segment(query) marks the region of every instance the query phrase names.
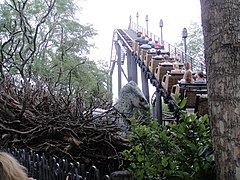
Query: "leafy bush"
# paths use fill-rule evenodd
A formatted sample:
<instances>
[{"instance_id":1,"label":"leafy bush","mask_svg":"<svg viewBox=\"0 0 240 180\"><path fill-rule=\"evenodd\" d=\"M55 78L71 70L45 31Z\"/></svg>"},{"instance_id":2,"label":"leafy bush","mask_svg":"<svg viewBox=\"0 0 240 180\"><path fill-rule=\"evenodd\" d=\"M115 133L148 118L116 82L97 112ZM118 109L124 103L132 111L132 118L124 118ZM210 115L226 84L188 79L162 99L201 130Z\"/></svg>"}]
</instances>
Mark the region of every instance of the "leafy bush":
<instances>
[{"instance_id":1,"label":"leafy bush","mask_svg":"<svg viewBox=\"0 0 240 180\"><path fill-rule=\"evenodd\" d=\"M132 133L128 135L130 142L130 149L126 150L122 153L130 162L130 166L129 170L133 173L136 179L190 179L214 179L214 161L212 153L212 146L210 133L209 120L207 115L199 118L194 114L190 115L183 113L182 116L182 122L177 125L160 126L155 120L150 120L149 125L140 125L136 119L131 119L131 127Z\"/></svg>"}]
</instances>

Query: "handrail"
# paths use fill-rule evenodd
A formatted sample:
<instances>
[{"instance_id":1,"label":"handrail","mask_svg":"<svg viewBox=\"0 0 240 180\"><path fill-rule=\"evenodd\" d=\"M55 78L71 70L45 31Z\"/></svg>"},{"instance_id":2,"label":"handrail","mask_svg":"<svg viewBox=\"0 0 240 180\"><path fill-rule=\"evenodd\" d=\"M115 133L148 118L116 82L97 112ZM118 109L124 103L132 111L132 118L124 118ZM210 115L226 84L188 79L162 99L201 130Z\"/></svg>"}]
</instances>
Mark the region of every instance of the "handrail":
<instances>
[{"instance_id":1,"label":"handrail","mask_svg":"<svg viewBox=\"0 0 240 180\"><path fill-rule=\"evenodd\" d=\"M165 49L169 51L171 53L169 54L174 54L175 56L179 56L181 62L188 61L191 63L191 69L194 70L200 70L204 71L205 70L205 66L203 62L198 62L192 57L188 54L186 54L180 49L172 45L166 41L162 40L161 41L161 42ZM147 34L147 30L141 26L136 24L135 22L130 21L129 27L128 28L136 32L142 32L143 34ZM148 36L150 37L154 40L158 40L160 43L160 37L149 31L148 32Z\"/></svg>"}]
</instances>

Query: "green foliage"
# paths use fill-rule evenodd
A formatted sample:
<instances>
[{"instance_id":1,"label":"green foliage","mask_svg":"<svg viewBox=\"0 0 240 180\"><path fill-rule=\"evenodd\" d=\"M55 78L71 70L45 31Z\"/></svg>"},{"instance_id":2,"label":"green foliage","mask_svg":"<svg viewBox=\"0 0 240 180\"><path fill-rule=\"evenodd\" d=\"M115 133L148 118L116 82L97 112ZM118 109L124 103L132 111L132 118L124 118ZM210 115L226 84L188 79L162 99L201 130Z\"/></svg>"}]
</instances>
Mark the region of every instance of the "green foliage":
<instances>
[{"instance_id":1,"label":"green foliage","mask_svg":"<svg viewBox=\"0 0 240 180\"><path fill-rule=\"evenodd\" d=\"M130 142L130 149L126 150L122 153L130 162L130 166L129 170L133 173L136 179L180 179L184 180L189 179L212 179L214 176L213 171L214 165L213 156L207 156L206 153L212 150L212 146L210 134L209 120L207 115L199 118L195 115L188 115L183 112L182 117L183 121L177 125L162 126L152 119L148 125L140 125L136 119L131 119L131 127L132 133L128 135Z\"/></svg>"},{"instance_id":2,"label":"green foliage","mask_svg":"<svg viewBox=\"0 0 240 180\"><path fill-rule=\"evenodd\" d=\"M79 20L75 18L75 12L80 9L75 5L74 0L29 0L27 1L7 0L0 4L0 33L2 40L1 49L2 58L0 65L3 65L2 77L11 76L16 77L22 81L24 87L30 81L45 89L52 90L57 95L63 95L84 96L86 101L91 101L95 95L105 100L111 98L107 88L108 72L108 68L106 64L99 62L97 63L88 59L87 56L94 45L87 42L97 34L91 25L81 25Z\"/></svg>"},{"instance_id":3,"label":"green foliage","mask_svg":"<svg viewBox=\"0 0 240 180\"><path fill-rule=\"evenodd\" d=\"M174 98L178 105L179 105L180 109L183 109L186 105L187 101L187 97L183 99L182 100L180 96L182 95L179 93L178 93L174 95Z\"/></svg>"},{"instance_id":4,"label":"green foliage","mask_svg":"<svg viewBox=\"0 0 240 180\"><path fill-rule=\"evenodd\" d=\"M168 105L163 102L162 103L162 111L165 112L169 112L169 110Z\"/></svg>"}]
</instances>

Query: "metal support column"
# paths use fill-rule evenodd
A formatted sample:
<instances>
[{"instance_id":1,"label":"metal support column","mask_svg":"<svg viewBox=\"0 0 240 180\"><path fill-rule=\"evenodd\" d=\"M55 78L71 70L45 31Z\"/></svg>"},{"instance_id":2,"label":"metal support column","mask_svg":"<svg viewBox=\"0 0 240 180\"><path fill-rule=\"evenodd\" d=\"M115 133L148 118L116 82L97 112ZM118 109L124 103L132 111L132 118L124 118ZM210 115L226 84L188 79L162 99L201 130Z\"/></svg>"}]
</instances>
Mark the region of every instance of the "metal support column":
<instances>
[{"instance_id":1,"label":"metal support column","mask_svg":"<svg viewBox=\"0 0 240 180\"><path fill-rule=\"evenodd\" d=\"M155 110L156 114L156 117L159 123L160 124L164 123L162 121L162 98L160 94L161 93L156 93L156 112Z\"/></svg>"},{"instance_id":2,"label":"metal support column","mask_svg":"<svg viewBox=\"0 0 240 180\"><path fill-rule=\"evenodd\" d=\"M131 70L132 74L131 72L132 76L132 80L136 82L138 84L137 69L137 62L136 64L134 58L139 58L135 55L132 55L131 58Z\"/></svg>"},{"instance_id":3,"label":"metal support column","mask_svg":"<svg viewBox=\"0 0 240 180\"><path fill-rule=\"evenodd\" d=\"M157 88L153 96L152 97L151 102L152 106L152 110L153 118L157 120L160 123L158 124L162 124L163 123L162 118L162 98L158 91L157 92Z\"/></svg>"},{"instance_id":4,"label":"metal support column","mask_svg":"<svg viewBox=\"0 0 240 180\"><path fill-rule=\"evenodd\" d=\"M149 89L148 80L145 75L145 72L141 71L142 86L142 89L143 93L145 96L148 102L150 101L149 93Z\"/></svg>"},{"instance_id":5,"label":"metal support column","mask_svg":"<svg viewBox=\"0 0 240 180\"><path fill-rule=\"evenodd\" d=\"M133 80L132 72L132 68L131 68L133 63L135 63L132 59L132 54L130 50L128 48L127 53L127 70L128 78L128 82L132 80Z\"/></svg>"},{"instance_id":6,"label":"metal support column","mask_svg":"<svg viewBox=\"0 0 240 180\"><path fill-rule=\"evenodd\" d=\"M121 63L121 48L119 44L118 45L118 41L116 41L115 45L117 57L118 72L118 96L120 95L120 91L122 87L122 83L121 68L122 70Z\"/></svg>"}]
</instances>

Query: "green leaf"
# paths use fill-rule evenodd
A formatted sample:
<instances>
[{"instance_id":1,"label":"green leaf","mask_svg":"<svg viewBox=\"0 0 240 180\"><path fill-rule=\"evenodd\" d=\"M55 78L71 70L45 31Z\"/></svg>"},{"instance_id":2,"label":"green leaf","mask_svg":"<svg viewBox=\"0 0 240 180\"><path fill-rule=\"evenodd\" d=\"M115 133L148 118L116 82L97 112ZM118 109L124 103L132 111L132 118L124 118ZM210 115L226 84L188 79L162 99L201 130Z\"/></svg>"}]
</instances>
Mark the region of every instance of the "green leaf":
<instances>
[{"instance_id":1,"label":"green leaf","mask_svg":"<svg viewBox=\"0 0 240 180\"><path fill-rule=\"evenodd\" d=\"M187 144L187 145L190 149L190 150L195 152L196 151L196 147L195 144L191 143Z\"/></svg>"},{"instance_id":2,"label":"green leaf","mask_svg":"<svg viewBox=\"0 0 240 180\"><path fill-rule=\"evenodd\" d=\"M180 109L182 109L186 106L187 100L187 98L184 98L181 102L179 106L180 106Z\"/></svg>"},{"instance_id":3,"label":"green leaf","mask_svg":"<svg viewBox=\"0 0 240 180\"><path fill-rule=\"evenodd\" d=\"M169 161L169 163L171 170L175 170L176 169L176 165L174 161Z\"/></svg>"},{"instance_id":4,"label":"green leaf","mask_svg":"<svg viewBox=\"0 0 240 180\"><path fill-rule=\"evenodd\" d=\"M207 150L208 146L209 145L204 145L206 146L200 146L198 150L198 156L202 156L205 151Z\"/></svg>"},{"instance_id":5,"label":"green leaf","mask_svg":"<svg viewBox=\"0 0 240 180\"><path fill-rule=\"evenodd\" d=\"M139 162L143 162L145 158L143 157L145 156L139 155L138 154L137 159Z\"/></svg>"},{"instance_id":6,"label":"green leaf","mask_svg":"<svg viewBox=\"0 0 240 180\"><path fill-rule=\"evenodd\" d=\"M135 168L132 170L134 174L145 173L141 175L139 174L137 179L170 179L172 178L185 180L198 179L204 179L204 174L207 173L211 174L214 165L213 156L203 157L204 151L212 149L210 129L208 118L207 116L198 118L196 115L189 115L186 113L181 113L182 123L172 126L161 126L154 120L150 120L148 125L140 126L136 125L131 140L131 147L132 151L129 151L128 158L129 161L137 162ZM138 133L137 137L134 133ZM201 162L199 165L199 157ZM201 174L203 169L204 173Z\"/></svg>"},{"instance_id":7,"label":"green leaf","mask_svg":"<svg viewBox=\"0 0 240 180\"><path fill-rule=\"evenodd\" d=\"M169 157L164 157L161 162L163 166L163 167L167 167L168 165L168 161Z\"/></svg>"}]
</instances>

